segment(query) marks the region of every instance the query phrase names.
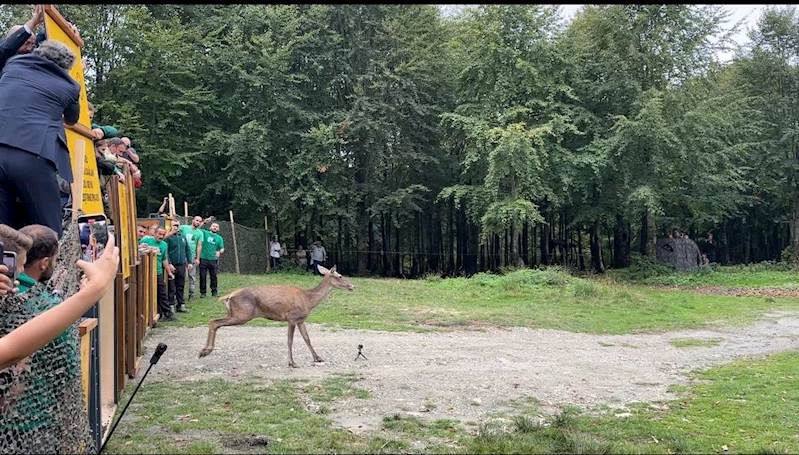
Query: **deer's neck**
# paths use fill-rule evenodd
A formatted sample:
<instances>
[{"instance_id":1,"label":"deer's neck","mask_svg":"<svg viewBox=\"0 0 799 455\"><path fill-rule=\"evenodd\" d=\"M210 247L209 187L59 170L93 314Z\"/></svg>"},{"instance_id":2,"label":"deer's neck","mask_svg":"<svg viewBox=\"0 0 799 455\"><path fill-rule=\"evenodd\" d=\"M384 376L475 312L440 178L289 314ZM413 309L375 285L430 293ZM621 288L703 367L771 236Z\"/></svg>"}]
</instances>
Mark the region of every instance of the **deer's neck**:
<instances>
[{"instance_id":1,"label":"deer's neck","mask_svg":"<svg viewBox=\"0 0 799 455\"><path fill-rule=\"evenodd\" d=\"M319 285L311 289L305 291L309 299L311 304L310 309L314 308L325 299L326 299L332 290L333 289L330 278L326 276Z\"/></svg>"}]
</instances>

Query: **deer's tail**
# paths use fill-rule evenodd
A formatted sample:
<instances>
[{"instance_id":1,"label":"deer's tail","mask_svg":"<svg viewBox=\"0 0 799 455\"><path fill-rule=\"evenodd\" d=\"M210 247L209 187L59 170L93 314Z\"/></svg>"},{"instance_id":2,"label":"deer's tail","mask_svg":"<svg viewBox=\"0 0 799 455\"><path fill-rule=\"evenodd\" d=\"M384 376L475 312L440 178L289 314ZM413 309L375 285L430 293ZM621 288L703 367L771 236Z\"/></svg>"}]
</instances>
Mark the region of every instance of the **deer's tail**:
<instances>
[{"instance_id":1,"label":"deer's tail","mask_svg":"<svg viewBox=\"0 0 799 455\"><path fill-rule=\"evenodd\" d=\"M228 317L230 314L230 305L229 303L230 299L240 292L243 289L239 289L237 290L232 292L219 298L218 300L220 301L224 301L226 309L228 313Z\"/></svg>"}]
</instances>

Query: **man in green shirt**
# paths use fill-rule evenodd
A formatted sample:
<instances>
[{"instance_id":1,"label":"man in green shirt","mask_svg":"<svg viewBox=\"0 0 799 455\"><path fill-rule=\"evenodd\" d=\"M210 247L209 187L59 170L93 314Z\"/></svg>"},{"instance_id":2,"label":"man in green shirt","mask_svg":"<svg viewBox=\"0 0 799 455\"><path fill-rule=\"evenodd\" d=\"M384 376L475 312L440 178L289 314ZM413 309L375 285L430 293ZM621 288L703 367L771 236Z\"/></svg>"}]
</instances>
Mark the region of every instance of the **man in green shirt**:
<instances>
[{"instance_id":1,"label":"man in green shirt","mask_svg":"<svg viewBox=\"0 0 799 455\"><path fill-rule=\"evenodd\" d=\"M200 294L203 299L206 295L206 271L210 276L210 285L212 296L217 298L218 294L217 282L218 260L221 254L224 253L224 242L221 236L218 235L219 227L218 223L213 223L210 227L210 231L203 230L203 239L200 250L200 260L199 264L200 272Z\"/></svg>"},{"instance_id":2,"label":"man in green shirt","mask_svg":"<svg viewBox=\"0 0 799 455\"><path fill-rule=\"evenodd\" d=\"M179 221L173 220L171 224L172 234L166 238L170 268L174 278L170 278L168 285L168 298L170 306L175 305L176 312L188 313L189 311L185 307L184 295L186 271L191 269L193 265L193 254L185 235L180 230L181 226Z\"/></svg>"},{"instance_id":3,"label":"man in green shirt","mask_svg":"<svg viewBox=\"0 0 799 455\"><path fill-rule=\"evenodd\" d=\"M184 225L180 226L180 231L185 234L189 247L193 253L193 262L194 266L188 270L189 286L188 300L192 301L195 295L197 270L199 269L200 257L204 230L200 227L211 219L211 217L204 220L199 216L195 216L190 225Z\"/></svg>"},{"instance_id":4,"label":"man in green shirt","mask_svg":"<svg viewBox=\"0 0 799 455\"><path fill-rule=\"evenodd\" d=\"M171 280L174 276L169 263L167 243L164 240L167 231L164 227L158 226L155 231L155 236L145 236L139 242L158 249L158 254L156 266L157 276L157 303L159 312L161 319L172 322L180 321L174 315L169 304L167 292L167 284L164 275L167 275Z\"/></svg>"}]
</instances>

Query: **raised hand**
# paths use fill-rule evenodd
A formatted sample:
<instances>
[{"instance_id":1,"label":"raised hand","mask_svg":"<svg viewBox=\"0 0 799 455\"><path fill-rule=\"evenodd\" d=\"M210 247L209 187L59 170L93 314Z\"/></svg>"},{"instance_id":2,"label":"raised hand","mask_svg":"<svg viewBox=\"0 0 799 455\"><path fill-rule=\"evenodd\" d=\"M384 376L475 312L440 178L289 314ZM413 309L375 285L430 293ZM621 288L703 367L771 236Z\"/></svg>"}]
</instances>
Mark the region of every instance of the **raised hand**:
<instances>
[{"instance_id":1,"label":"raised hand","mask_svg":"<svg viewBox=\"0 0 799 455\"><path fill-rule=\"evenodd\" d=\"M92 294L99 298L104 295L111 289L118 270L119 260L119 248L115 246L115 241L114 236L110 236L103 253L97 261L91 263L81 260L77 261L77 266L83 271L86 281L85 285L81 290Z\"/></svg>"}]
</instances>

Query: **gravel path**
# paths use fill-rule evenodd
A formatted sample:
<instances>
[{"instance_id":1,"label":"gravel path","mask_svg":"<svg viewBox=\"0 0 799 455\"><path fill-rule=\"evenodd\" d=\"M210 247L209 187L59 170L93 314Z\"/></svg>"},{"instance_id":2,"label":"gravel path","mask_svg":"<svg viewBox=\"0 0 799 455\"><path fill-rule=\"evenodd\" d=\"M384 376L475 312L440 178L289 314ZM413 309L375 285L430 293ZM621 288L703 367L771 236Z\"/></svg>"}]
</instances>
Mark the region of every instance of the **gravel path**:
<instances>
[{"instance_id":1,"label":"gravel path","mask_svg":"<svg viewBox=\"0 0 799 455\"><path fill-rule=\"evenodd\" d=\"M799 348L799 313L775 312L766 315L757 323L748 327L702 329L638 335L592 335L560 331L521 328L431 333L400 333L363 330L344 330L309 324L309 333L315 349L326 362L315 365L300 335L295 334L294 357L300 369L287 368L286 327L223 327L218 331L215 351L206 358L198 359L198 353L205 343L208 328L174 328L163 325L152 332L145 341L145 361L158 343L165 342L170 347L157 366L152 369L149 381L170 379L201 380L218 377L233 378L255 375L273 379L301 379L315 381L336 373L358 372L363 378L356 386L369 390L370 399L343 399L335 402L331 417L337 424L355 431L375 429L386 414L409 413L431 418L452 418L465 421L482 419L489 413L510 410L506 401L516 398L536 397L543 406L575 405L585 409L602 404L621 408L632 402L651 402L675 398L667 390L672 384L687 384L685 373L696 369L729 362L744 356L768 354ZM681 339L722 339L718 345L677 348L669 342ZM363 353L369 360L355 360L358 344L364 345Z\"/></svg>"}]
</instances>

